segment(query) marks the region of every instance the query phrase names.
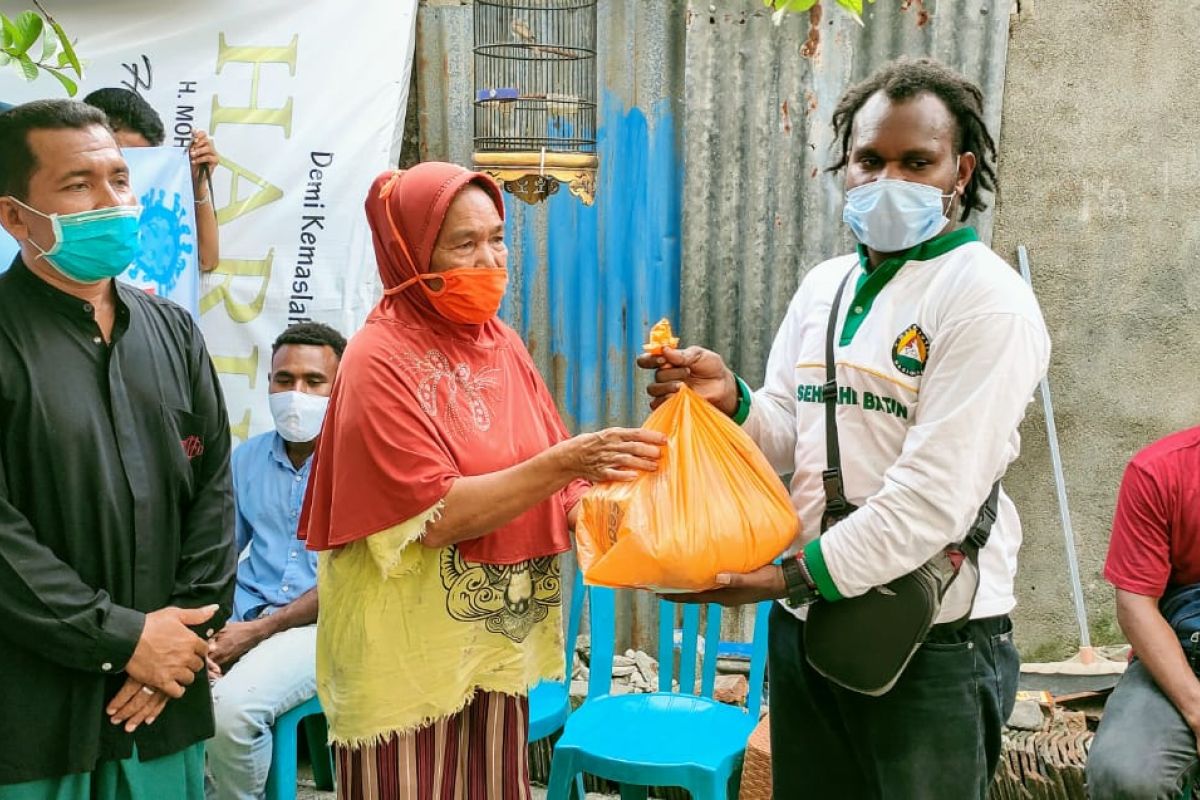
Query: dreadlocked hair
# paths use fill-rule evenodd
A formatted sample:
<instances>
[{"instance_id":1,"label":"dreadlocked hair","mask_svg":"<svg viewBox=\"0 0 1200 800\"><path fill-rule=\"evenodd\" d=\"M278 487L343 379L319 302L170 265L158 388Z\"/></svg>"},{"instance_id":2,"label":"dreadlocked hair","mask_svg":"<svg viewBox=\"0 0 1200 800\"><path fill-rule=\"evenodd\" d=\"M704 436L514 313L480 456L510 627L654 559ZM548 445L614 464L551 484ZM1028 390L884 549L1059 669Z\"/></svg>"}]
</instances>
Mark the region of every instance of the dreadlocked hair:
<instances>
[{"instance_id":1,"label":"dreadlocked hair","mask_svg":"<svg viewBox=\"0 0 1200 800\"><path fill-rule=\"evenodd\" d=\"M978 86L934 59L900 58L885 65L865 80L849 88L836 106L832 119L835 137L841 146L841 158L827 171L836 172L848 165L853 124L856 114L870 97L881 91L892 102L907 100L927 92L937 97L946 105L956 122L956 153L972 152L976 157L976 167L964 191L960 220L965 220L972 210L985 210L988 204L981 196L983 192L996 193L997 179L995 168L996 145L983 119L983 95Z\"/></svg>"}]
</instances>

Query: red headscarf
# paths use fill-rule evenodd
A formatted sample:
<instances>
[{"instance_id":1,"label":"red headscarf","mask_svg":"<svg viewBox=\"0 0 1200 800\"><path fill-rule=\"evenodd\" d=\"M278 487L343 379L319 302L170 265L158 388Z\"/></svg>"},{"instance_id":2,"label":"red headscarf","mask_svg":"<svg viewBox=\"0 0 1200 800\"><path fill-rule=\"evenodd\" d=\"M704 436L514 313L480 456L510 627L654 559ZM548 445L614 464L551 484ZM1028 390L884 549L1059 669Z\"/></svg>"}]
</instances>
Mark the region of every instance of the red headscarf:
<instances>
[{"instance_id":1,"label":"red headscarf","mask_svg":"<svg viewBox=\"0 0 1200 800\"><path fill-rule=\"evenodd\" d=\"M309 487L299 529L310 550L332 549L395 526L432 508L445 497L457 478L492 473L525 461L568 436L551 397L518 335L496 317L481 325L458 325L439 316L417 285L382 299L344 353L312 467ZM451 202L469 184L485 189L503 218L503 202L499 187L488 177L448 163L426 162L404 172L382 173L373 183L365 203L381 279L386 290L429 270L432 253ZM578 481L497 530L458 546L465 559L483 563L510 564L570 549L565 513L587 488Z\"/></svg>"}]
</instances>

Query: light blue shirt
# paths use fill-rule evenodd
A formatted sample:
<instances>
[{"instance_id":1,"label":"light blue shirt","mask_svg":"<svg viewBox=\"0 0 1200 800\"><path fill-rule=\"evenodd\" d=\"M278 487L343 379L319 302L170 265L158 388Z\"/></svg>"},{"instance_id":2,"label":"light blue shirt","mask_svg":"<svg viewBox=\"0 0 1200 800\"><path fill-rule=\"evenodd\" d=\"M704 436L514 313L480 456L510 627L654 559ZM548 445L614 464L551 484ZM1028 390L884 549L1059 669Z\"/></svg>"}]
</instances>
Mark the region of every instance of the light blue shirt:
<instances>
[{"instance_id":1,"label":"light blue shirt","mask_svg":"<svg viewBox=\"0 0 1200 800\"><path fill-rule=\"evenodd\" d=\"M309 476L311 457L297 470L286 453L284 440L273 430L248 440L235 450L231 462L236 508L236 542L239 554L249 545L249 549L238 565L233 614L238 621L257 618L262 612L280 608L294 601L316 585L317 553L308 551L296 535L298 523Z\"/></svg>"}]
</instances>

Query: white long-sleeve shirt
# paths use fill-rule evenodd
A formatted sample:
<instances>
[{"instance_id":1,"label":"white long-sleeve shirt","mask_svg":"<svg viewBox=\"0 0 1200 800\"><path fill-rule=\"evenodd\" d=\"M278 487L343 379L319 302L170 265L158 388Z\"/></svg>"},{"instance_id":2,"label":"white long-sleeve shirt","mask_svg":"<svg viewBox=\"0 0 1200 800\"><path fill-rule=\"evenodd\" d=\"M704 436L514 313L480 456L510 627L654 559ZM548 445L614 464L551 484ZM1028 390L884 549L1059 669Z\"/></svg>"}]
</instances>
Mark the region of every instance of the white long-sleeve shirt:
<instances>
[{"instance_id":1,"label":"white long-sleeve shirt","mask_svg":"<svg viewBox=\"0 0 1200 800\"><path fill-rule=\"evenodd\" d=\"M857 596L913 570L947 546L961 541L990 490L1019 452L1018 425L1048 364L1050 343L1036 298L1015 271L966 228L942 235L867 273L858 254L825 261L808 273L794 297L770 352L764 388L755 393L743 425L781 474L792 472L791 496L803 526L797 542L824 597L834 599ZM825 415L820 389L825 380L825 339L829 310L840 281L853 272L842 298L835 349L839 395L837 415L846 497L860 508L817 539L825 500L821 472L826 468ZM1007 614L1015 604L1013 585L1021 539L1020 522L1011 499L1001 491L996 524L979 560L981 578L972 618ZM961 617L971 602L975 576L963 574L946 598L938 623Z\"/></svg>"}]
</instances>

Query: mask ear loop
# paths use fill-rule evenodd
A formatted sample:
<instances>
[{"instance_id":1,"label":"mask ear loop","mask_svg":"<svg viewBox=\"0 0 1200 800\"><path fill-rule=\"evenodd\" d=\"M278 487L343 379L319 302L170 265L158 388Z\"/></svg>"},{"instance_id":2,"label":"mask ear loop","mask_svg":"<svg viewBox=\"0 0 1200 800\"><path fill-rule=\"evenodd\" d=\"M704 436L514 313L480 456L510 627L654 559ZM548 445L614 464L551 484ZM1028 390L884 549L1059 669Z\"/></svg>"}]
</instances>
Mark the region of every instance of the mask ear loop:
<instances>
[{"instance_id":1,"label":"mask ear loop","mask_svg":"<svg viewBox=\"0 0 1200 800\"><path fill-rule=\"evenodd\" d=\"M943 194L941 198L949 198L949 202L943 212L943 215L950 220L950 211L952 210L957 199L965 194L965 184L962 190L959 190L957 186L959 169L961 162L961 153L956 157L955 182L952 191L948 194Z\"/></svg>"},{"instance_id":2,"label":"mask ear loop","mask_svg":"<svg viewBox=\"0 0 1200 800\"><path fill-rule=\"evenodd\" d=\"M395 296L419 282L437 279L443 281L443 289L439 291L428 289L434 296L438 296L445 291L445 279L435 278L420 273L396 286L384 290L383 295L388 296ZM390 210L385 207L384 212L395 241L399 246L403 256L412 266L416 270L417 264L399 231L395 221L392 217ZM385 188L389 195L393 184L389 182Z\"/></svg>"},{"instance_id":3,"label":"mask ear loop","mask_svg":"<svg viewBox=\"0 0 1200 800\"><path fill-rule=\"evenodd\" d=\"M31 207L15 196L9 195L8 199L24 209L50 221L54 237L54 243L48 251L31 238L26 240L37 249L43 258L56 254L61 247L63 239L61 225L58 213L47 214Z\"/></svg>"}]
</instances>

